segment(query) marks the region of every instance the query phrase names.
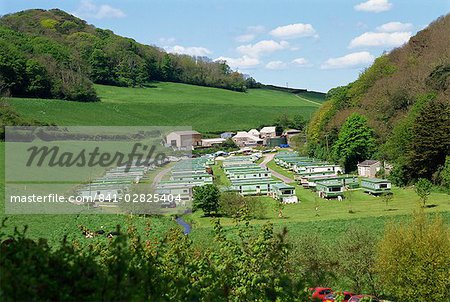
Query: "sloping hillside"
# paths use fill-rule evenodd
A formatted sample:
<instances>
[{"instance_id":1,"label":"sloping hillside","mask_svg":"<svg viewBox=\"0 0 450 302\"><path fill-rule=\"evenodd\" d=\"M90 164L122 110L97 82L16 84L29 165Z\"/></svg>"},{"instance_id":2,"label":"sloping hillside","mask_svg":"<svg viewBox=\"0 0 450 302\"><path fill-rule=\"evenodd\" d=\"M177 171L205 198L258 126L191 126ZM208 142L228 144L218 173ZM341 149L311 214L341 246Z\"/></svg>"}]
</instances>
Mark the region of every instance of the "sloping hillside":
<instances>
[{"instance_id":1,"label":"sloping hillside","mask_svg":"<svg viewBox=\"0 0 450 302\"><path fill-rule=\"evenodd\" d=\"M112 31L97 28L59 9L46 10L34 9L3 16L0 20L0 93L16 96L54 98L82 101L98 101L92 83L131 87L140 86L151 80L160 80L223 88L238 91L243 91L258 84L251 78L245 78L242 74L232 71L225 62L213 62L207 58L194 58L184 55L169 54L159 48L138 43L132 39L115 35Z\"/></svg>"},{"instance_id":2,"label":"sloping hillside","mask_svg":"<svg viewBox=\"0 0 450 302\"><path fill-rule=\"evenodd\" d=\"M285 116L292 118L299 116L304 120L308 120L320 106L318 95L310 99L307 94L300 98L292 93L263 89L250 89L244 93L214 88L167 82L155 82L148 86L140 88L117 87L104 85L94 85L101 102L88 103L64 102L57 100L14 98L8 98L7 103L24 119L30 122L35 121L46 124L69 125L174 125L192 126L196 130L206 133L218 133L225 131L247 130L265 125L273 125L278 117Z\"/></svg>"},{"instance_id":3,"label":"sloping hillside","mask_svg":"<svg viewBox=\"0 0 450 302\"><path fill-rule=\"evenodd\" d=\"M448 15L438 19L411 39L406 45L378 58L356 81L345 86L331 89L327 96L328 100L310 123L309 129L310 153L320 157L333 157L333 148L327 148L327 142L330 147L336 142L341 127L352 113L357 112L367 117L368 124L374 131L378 144L372 155L381 159L385 159L396 164L395 174L404 182L420 177L437 178L436 172L443 166L450 147L450 16Z\"/></svg>"}]
</instances>

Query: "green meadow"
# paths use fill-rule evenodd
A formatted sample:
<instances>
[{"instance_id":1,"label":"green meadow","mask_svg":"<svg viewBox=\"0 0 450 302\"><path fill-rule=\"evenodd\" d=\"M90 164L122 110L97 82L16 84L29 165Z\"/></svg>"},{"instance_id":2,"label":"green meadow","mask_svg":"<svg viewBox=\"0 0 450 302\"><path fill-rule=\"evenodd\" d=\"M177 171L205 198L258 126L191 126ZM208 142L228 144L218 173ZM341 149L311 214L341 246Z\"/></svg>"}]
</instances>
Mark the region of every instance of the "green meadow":
<instances>
[{"instance_id":1,"label":"green meadow","mask_svg":"<svg viewBox=\"0 0 450 302\"><path fill-rule=\"evenodd\" d=\"M324 95L311 92L305 92L298 97L294 94L266 89L251 89L245 93L213 88L196 86L176 83L158 82L142 88L131 88L97 85L95 87L102 102L92 103L82 103L58 100L38 99L11 98L7 100L22 116L51 124L64 125L85 125L130 126L143 125L166 126L191 126L195 130L205 133L218 133L222 131L230 131L245 130L273 123L278 116L285 114L291 117L299 113L307 120L320 106Z\"/></svg>"}]
</instances>

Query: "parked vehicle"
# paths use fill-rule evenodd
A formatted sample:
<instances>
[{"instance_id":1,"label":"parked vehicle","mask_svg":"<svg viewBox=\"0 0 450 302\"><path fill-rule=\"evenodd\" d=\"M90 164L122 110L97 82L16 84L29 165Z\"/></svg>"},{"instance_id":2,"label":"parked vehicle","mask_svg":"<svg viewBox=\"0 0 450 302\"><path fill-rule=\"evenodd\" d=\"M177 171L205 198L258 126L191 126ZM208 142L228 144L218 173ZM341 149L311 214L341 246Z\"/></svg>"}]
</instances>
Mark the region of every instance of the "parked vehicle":
<instances>
[{"instance_id":1,"label":"parked vehicle","mask_svg":"<svg viewBox=\"0 0 450 302\"><path fill-rule=\"evenodd\" d=\"M325 296L323 300L321 301L326 302L334 302L338 296L339 295L344 296L343 302L348 302L351 297L356 294L349 292L346 291L342 292L337 292L331 293Z\"/></svg>"},{"instance_id":2,"label":"parked vehicle","mask_svg":"<svg viewBox=\"0 0 450 302\"><path fill-rule=\"evenodd\" d=\"M313 301L322 301L323 298L327 295L333 292L331 288L323 287L317 287L313 288L309 288L309 289L311 292L311 297Z\"/></svg>"},{"instance_id":3,"label":"parked vehicle","mask_svg":"<svg viewBox=\"0 0 450 302\"><path fill-rule=\"evenodd\" d=\"M370 302L380 302L380 300L374 296L368 295L354 295L356 296L352 296L348 301L349 302L359 302L364 298L371 298Z\"/></svg>"}]
</instances>

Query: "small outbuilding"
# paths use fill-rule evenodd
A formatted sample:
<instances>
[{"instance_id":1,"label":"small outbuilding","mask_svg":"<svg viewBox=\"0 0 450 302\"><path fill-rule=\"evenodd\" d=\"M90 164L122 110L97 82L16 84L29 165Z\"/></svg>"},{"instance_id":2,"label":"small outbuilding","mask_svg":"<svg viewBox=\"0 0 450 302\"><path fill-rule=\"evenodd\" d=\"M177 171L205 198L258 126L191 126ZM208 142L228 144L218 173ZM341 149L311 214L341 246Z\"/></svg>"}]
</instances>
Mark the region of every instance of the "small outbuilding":
<instances>
[{"instance_id":1,"label":"small outbuilding","mask_svg":"<svg viewBox=\"0 0 450 302\"><path fill-rule=\"evenodd\" d=\"M221 134L220 137L224 139L228 139L233 137L236 133L232 132L225 132Z\"/></svg>"},{"instance_id":2,"label":"small outbuilding","mask_svg":"<svg viewBox=\"0 0 450 302\"><path fill-rule=\"evenodd\" d=\"M224 142L225 142L226 139L222 138L211 138L207 139L201 139L201 143L202 147L210 147L220 145Z\"/></svg>"}]
</instances>

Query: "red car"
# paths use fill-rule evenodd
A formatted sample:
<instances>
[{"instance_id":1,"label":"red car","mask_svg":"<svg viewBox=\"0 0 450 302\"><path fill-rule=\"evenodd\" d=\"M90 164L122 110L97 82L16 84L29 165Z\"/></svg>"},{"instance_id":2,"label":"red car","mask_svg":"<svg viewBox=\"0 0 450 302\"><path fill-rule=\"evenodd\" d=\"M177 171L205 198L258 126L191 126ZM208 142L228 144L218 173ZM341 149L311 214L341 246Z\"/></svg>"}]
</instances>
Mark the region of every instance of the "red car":
<instances>
[{"instance_id":1,"label":"red car","mask_svg":"<svg viewBox=\"0 0 450 302\"><path fill-rule=\"evenodd\" d=\"M325 302L334 302L337 296L339 295L344 296L344 298L343 302L348 302L351 297L356 294L349 292L345 291L343 292L339 292L331 293L325 296L322 301Z\"/></svg>"},{"instance_id":2,"label":"red car","mask_svg":"<svg viewBox=\"0 0 450 302\"><path fill-rule=\"evenodd\" d=\"M325 296L333 292L331 288L321 287L317 287L315 288L309 288L309 289L311 292L311 297L313 301L322 301Z\"/></svg>"},{"instance_id":3,"label":"red car","mask_svg":"<svg viewBox=\"0 0 450 302\"><path fill-rule=\"evenodd\" d=\"M381 301L377 298L373 296L369 295L354 295L356 296L352 296L348 301L349 302L359 302L361 299L366 298L370 298L372 299L368 301L375 302L379 302Z\"/></svg>"}]
</instances>

